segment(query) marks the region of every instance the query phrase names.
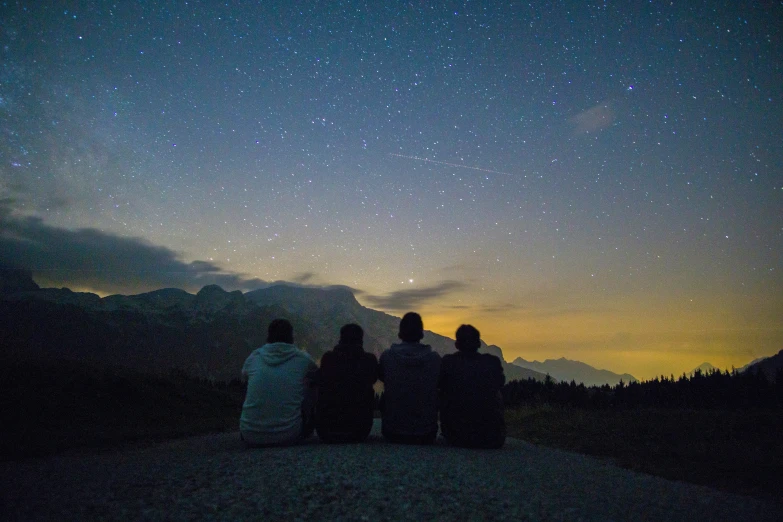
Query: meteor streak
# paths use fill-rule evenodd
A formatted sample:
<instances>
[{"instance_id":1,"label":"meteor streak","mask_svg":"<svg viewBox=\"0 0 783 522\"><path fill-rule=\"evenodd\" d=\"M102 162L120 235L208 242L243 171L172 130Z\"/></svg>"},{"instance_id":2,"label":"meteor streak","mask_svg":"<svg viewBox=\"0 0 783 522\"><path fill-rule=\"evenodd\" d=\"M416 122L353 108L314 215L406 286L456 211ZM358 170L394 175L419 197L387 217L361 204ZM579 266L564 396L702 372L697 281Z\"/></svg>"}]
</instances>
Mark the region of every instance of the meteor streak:
<instances>
[{"instance_id":1,"label":"meteor streak","mask_svg":"<svg viewBox=\"0 0 783 522\"><path fill-rule=\"evenodd\" d=\"M507 176L512 176L512 174L490 169L480 167L470 166L435 160L414 156L405 155L393 153L389 153L388 155L407 159L425 162L443 165L459 168L469 169L489 173L499 174Z\"/></svg>"}]
</instances>

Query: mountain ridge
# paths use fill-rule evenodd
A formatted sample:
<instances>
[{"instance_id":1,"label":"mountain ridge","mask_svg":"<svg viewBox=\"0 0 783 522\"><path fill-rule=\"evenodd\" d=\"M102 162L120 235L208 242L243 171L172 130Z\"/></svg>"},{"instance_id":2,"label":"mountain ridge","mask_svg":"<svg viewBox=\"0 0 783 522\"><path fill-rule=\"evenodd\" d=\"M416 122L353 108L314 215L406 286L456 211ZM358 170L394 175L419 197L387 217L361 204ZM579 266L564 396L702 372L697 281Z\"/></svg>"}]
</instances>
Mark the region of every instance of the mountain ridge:
<instances>
[{"instance_id":1,"label":"mountain ridge","mask_svg":"<svg viewBox=\"0 0 783 522\"><path fill-rule=\"evenodd\" d=\"M378 356L397 340L399 318L362 306L350 290L343 287L315 288L278 284L245 293L238 291L229 292L216 285L205 286L194 295L180 289L166 288L129 296L118 294L102 297L84 292L74 292L68 289L40 288L32 279L32 273L0 269L0 305L0 345L6 347L1 355L19 357L56 357L114 364L120 361L130 368L151 371L181 370L195 376L220 380L236 378L247 355L265 342L267 323L278 317L290 320L294 326L296 344L317 359L337 343L340 326L354 321L365 329L365 350ZM506 362L499 347L488 347L483 341L480 351L488 351L500 357L508 381L531 378L542 380L545 376L534 371L514 366ZM456 352L453 339L426 330L424 341L441 355Z\"/></svg>"},{"instance_id":2,"label":"mountain ridge","mask_svg":"<svg viewBox=\"0 0 783 522\"><path fill-rule=\"evenodd\" d=\"M555 379L561 381L582 383L588 386L608 384L615 385L622 381L626 383L638 381L635 377L628 373L620 374L606 370L595 368L583 362L571 360L562 357L558 359L547 359L543 362L535 361L527 361L520 356L514 360L512 364L550 375Z\"/></svg>"}]
</instances>

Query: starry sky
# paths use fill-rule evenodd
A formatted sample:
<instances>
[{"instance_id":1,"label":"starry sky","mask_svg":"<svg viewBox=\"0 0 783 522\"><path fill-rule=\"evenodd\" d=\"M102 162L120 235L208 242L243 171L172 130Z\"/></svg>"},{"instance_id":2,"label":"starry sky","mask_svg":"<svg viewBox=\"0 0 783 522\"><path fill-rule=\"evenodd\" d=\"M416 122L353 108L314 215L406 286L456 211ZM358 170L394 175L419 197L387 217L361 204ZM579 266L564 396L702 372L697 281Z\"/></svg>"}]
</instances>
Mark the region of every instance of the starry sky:
<instances>
[{"instance_id":1,"label":"starry sky","mask_svg":"<svg viewBox=\"0 0 783 522\"><path fill-rule=\"evenodd\" d=\"M361 304L397 315L413 309L424 315L425 328L450 336L462 322L476 325L486 342L502 346L506 360L565 357L642 378L686 372L705 361L727 369L783 349L783 4L779 2L350 2L7 2L0 4L0 263L32 270L37 283L106 295L178 287L194 292L208 283L245 291L282 280L302 285L351 287Z\"/></svg>"}]
</instances>

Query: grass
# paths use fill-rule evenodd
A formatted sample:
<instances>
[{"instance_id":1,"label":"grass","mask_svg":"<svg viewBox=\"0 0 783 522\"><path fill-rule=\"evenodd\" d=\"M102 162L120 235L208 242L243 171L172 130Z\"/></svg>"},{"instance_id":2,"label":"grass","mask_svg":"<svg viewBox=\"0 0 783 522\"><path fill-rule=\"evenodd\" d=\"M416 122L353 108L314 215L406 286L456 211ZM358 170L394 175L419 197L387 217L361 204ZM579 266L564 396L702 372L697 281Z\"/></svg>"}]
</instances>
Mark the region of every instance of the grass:
<instances>
[{"instance_id":1,"label":"grass","mask_svg":"<svg viewBox=\"0 0 783 522\"><path fill-rule=\"evenodd\" d=\"M11 459L52 454L69 448L114 446L133 441L155 441L203 433L237 429L243 397L242 390L219 387L181 375L150 375L119 368L96 368L85 364L66 361L50 362L30 362L4 361L0 377L0 459Z\"/></svg>"},{"instance_id":2,"label":"grass","mask_svg":"<svg viewBox=\"0 0 783 522\"><path fill-rule=\"evenodd\" d=\"M545 405L508 410L506 416L509 435L538 444L606 458L625 468L667 478L709 486L726 491L769 499L783 503L783 495L780 490L780 478L783 474L783 445L780 438L783 431L783 410L738 411L661 409L613 410L589 410Z\"/></svg>"}]
</instances>

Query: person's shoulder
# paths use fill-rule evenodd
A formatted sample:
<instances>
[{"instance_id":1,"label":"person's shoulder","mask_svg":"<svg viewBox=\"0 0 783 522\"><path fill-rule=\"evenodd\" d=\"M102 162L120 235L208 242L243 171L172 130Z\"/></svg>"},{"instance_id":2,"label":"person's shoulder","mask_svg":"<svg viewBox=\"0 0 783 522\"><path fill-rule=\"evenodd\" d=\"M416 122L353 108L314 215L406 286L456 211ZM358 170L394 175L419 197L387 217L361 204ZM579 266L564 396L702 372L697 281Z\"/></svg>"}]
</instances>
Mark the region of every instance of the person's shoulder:
<instances>
[{"instance_id":1,"label":"person's shoulder","mask_svg":"<svg viewBox=\"0 0 783 522\"><path fill-rule=\"evenodd\" d=\"M481 360L486 362L488 364L493 363L501 364L501 359L497 356L492 354L486 353L479 353L479 356Z\"/></svg>"},{"instance_id":2,"label":"person's shoulder","mask_svg":"<svg viewBox=\"0 0 783 522\"><path fill-rule=\"evenodd\" d=\"M315 361L311 355L305 350L297 347L297 352L295 356L296 357L307 362L308 364L312 364L315 365Z\"/></svg>"},{"instance_id":3,"label":"person's shoulder","mask_svg":"<svg viewBox=\"0 0 783 522\"><path fill-rule=\"evenodd\" d=\"M484 364L490 366L500 368L502 372L502 363L501 359L497 356L491 354L483 353L481 355L481 359Z\"/></svg>"},{"instance_id":4,"label":"person's shoulder","mask_svg":"<svg viewBox=\"0 0 783 522\"><path fill-rule=\"evenodd\" d=\"M399 350L399 344L392 344L391 346L382 352L379 358L379 360L381 360L389 358L395 352Z\"/></svg>"},{"instance_id":5,"label":"person's shoulder","mask_svg":"<svg viewBox=\"0 0 783 522\"><path fill-rule=\"evenodd\" d=\"M261 356L261 347L259 347L250 352L246 358L246 362L255 360Z\"/></svg>"},{"instance_id":6,"label":"person's shoulder","mask_svg":"<svg viewBox=\"0 0 783 522\"><path fill-rule=\"evenodd\" d=\"M374 363L372 364L376 364L378 363L378 359L376 358L375 354L368 352L363 352L362 357L365 361L370 362Z\"/></svg>"},{"instance_id":7,"label":"person's shoulder","mask_svg":"<svg viewBox=\"0 0 783 522\"><path fill-rule=\"evenodd\" d=\"M427 354L428 364L434 368L438 369L442 366L443 362L441 354L436 351L431 349L429 353Z\"/></svg>"}]
</instances>

